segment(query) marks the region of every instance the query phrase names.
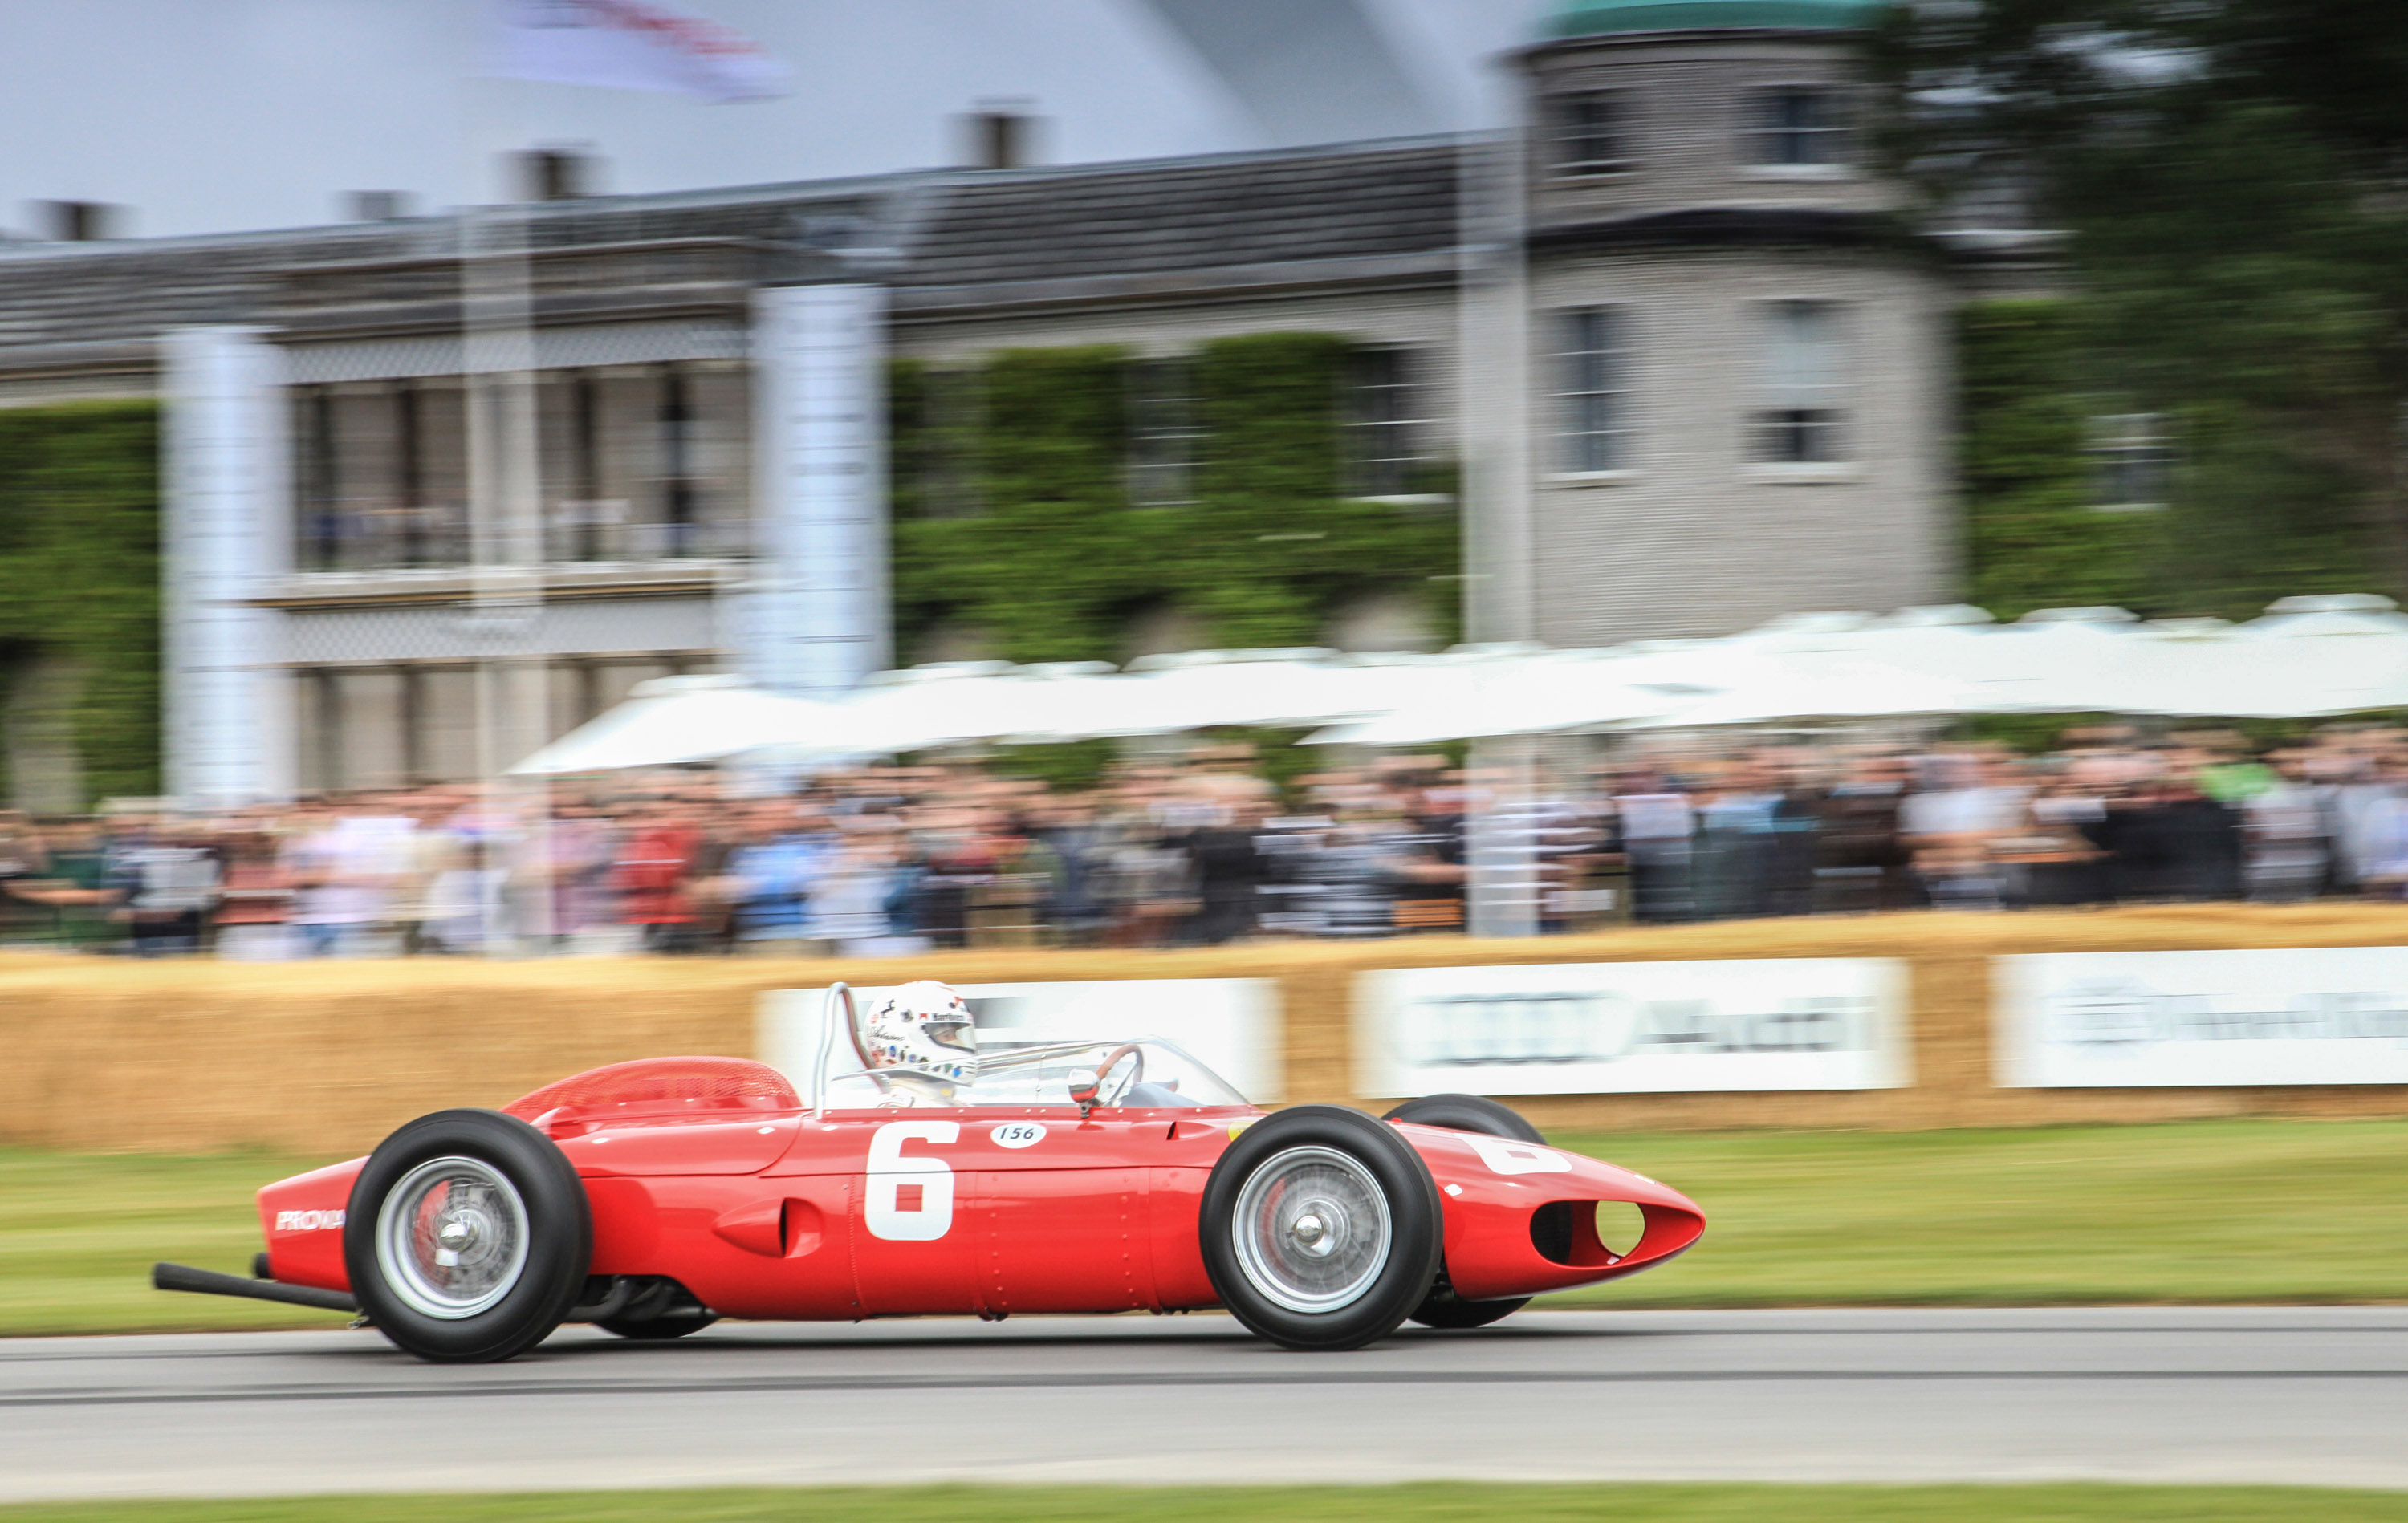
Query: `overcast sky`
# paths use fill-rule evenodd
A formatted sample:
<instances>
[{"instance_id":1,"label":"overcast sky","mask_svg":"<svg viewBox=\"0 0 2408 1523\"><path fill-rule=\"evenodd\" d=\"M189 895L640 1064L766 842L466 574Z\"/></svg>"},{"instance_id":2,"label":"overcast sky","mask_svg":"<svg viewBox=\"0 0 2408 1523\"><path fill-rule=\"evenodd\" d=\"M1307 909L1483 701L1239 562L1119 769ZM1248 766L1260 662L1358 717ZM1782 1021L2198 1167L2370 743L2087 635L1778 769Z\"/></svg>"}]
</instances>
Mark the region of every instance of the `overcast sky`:
<instances>
[{"instance_id":1,"label":"overcast sky","mask_svg":"<svg viewBox=\"0 0 2408 1523\"><path fill-rule=\"evenodd\" d=\"M776 101L719 107L673 96L480 79L484 0L0 0L0 229L31 232L37 200L103 201L131 208L122 230L145 236L315 224L336 219L345 191L401 190L426 210L500 196L499 150L511 146L591 144L603 159L603 191L640 192L757 183L945 164L958 156L952 118L984 100L1025 99L1048 123L1039 146L1046 162L1075 163L1215 151L1359 135L1342 91L1289 110L1249 107L1241 90L1320 70L1243 68L1234 91L1164 16L1252 12L1232 45L1242 49L1315 7L1345 9L1345 0L692 0L693 7L755 37L794 69L795 94ZM1493 121L1499 109L1493 57L1525 38L1538 0L1354 0L1411 86L1420 116L1440 128ZM1398 111L1365 109L1371 132L1394 126Z\"/></svg>"}]
</instances>

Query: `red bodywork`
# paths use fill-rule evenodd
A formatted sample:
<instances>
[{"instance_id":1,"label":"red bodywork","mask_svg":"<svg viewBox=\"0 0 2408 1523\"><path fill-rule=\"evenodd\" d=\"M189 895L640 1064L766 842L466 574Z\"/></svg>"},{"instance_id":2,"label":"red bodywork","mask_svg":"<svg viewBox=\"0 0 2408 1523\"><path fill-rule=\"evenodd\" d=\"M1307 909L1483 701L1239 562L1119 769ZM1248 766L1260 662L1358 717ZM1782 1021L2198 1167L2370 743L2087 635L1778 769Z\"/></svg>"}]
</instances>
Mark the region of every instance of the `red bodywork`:
<instances>
[{"instance_id":1,"label":"red bodywork","mask_svg":"<svg viewBox=\"0 0 2408 1523\"><path fill-rule=\"evenodd\" d=\"M624 1064L552 1087L509 1108L552 1135L586 1182L594 1225L593 1275L666 1275L721 1316L778 1320L849 1320L883 1316L1200 1309L1217 1305L1197 1241L1200 1201L1209 1172L1234 1136L1266 1113L1254 1107L1080 1109L1070 1105L806 1111L770 1069L750 1093L683 1094L657 1083L652 1097L565 1105L545 1103L573 1084L638 1070L674 1077L703 1062L724 1074L739 1060L714 1058ZM1472 1301L1528 1296L1616 1278L1676 1256L1701 1234L1703 1216L1686 1197L1648 1178L1577 1154L1443 1129L1394 1122L1427 1163L1443 1201L1445 1269L1458 1295ZM258 1195L274 1280L348 1291L340 1226L362 1159L281 1180ZM1575 1202L1569 1262L1548 1259L1532 1237L1533 1214L1552 1202ZM1636 1244L1602 1244L1589 1202L1635 1202L1645 1224Z\"/></svg>"}]
</instances>

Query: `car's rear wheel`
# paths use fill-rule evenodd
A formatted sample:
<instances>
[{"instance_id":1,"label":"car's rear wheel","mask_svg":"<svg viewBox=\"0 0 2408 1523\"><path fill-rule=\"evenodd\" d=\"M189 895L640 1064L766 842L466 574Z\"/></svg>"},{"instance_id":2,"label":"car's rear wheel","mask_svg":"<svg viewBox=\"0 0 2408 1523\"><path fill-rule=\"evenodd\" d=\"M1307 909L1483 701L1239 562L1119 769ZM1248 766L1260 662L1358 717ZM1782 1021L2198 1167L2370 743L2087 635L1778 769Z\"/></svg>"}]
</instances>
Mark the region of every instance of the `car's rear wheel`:
<instances>
[{"instance_id":1,"label":"car's rear wheel","mask_svg":"<svg viewBox=\"0 0 2408 1523\"><path fill-rule=\"evenodd\" d=\"M497 1112L460 1109L435 1113L403 1126L374 1151L354 1184L345 1219L345 1260L354 1296L370 1323L398 1347L421 1359L450 1363L506 1360L542 1341L566 1317L585 1282L592 1240L590 1204L575 1169L551 1140L523 1121Z\"/></svg>"},{"instance_id":2,"label":"car's rear wheel","mask_svg":"<svg viewBox=\"0 0 2408 1523\"><path fill-rule=\"evenodd\" d=\"M1382 1119L1470 1132L1543 1146L1546 1140L1539 1129L1509 1107L1486 1097L1456 1093L1441 1093L1412 1099L1389 1111ZM1441 1270L1436 1285L1411 1315L1412 1320L1437 1330L1467 1330L1493 1323L1526 1305L1529 1298L1480 1301L1467 1300L1456 1293Z\"/></svg>"},{"instance_id":3,"label":"car's rear wheel","mask_svg":"<svg viewBox=\"0 0 2408 1523\"><path fill-rule=\"evenodd\" d=\"M1361 1113L1337 1106L1310 1105L1283 1111L1251 1126L1226 1151L1205 1185L1199 1226L1205 1268L1224 1304L1250 1331L1291 1349L1340 1350L1359 1347L1393 1331L1427 1295L1439 1267L1441 1211L1435 1185L1422 1158L1394 1130Z\"/></svg>"}]
</instances>

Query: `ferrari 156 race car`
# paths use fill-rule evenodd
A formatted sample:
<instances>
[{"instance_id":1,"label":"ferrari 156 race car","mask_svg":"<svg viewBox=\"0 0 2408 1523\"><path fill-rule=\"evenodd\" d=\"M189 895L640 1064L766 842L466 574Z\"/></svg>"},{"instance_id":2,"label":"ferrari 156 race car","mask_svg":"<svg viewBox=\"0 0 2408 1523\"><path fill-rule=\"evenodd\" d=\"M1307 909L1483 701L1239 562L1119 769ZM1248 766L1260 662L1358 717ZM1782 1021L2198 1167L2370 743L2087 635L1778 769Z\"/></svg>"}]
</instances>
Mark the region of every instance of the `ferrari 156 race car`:
<instances>
[{"instance_id":1,"label":"ferrari 156 race car","mask_svg":"<svg viewBox=\"0 0 2408 1523\"><path fill-rule=\"evenodd\" d=\"M370 1155L270 1184L258 1196L267 1245L250 1279L161 1263L154 1285L353 1311L402 1350L433 1361L511 1359L573 1320L635 1339L677 1338L724 1317L788 1320L1226 1309L1255 1334L1292 1349L1351 1350L1389 1334L1409 1318L1438 1328L1475 1328L1506 1316L1535 1295L1621 1277L1677 1256L1701 1235L1702 1213L1682 1193L1624 1169L1555 1148L1510 1108L1476 1096L1437 1095L1408 1102L1383 1117L1323 1103L1265 1113L1168 1040L980 1044L968 1006L945 986L923 982L858 1000L837 985L805 1095L774 1067L727 1057L663 1058L619 1063L560 1080L503 1108L442 1110L401 1126ZM833 1073L838 1031L849 1032L853 1073Z\"/></svg>"}]
</instances>

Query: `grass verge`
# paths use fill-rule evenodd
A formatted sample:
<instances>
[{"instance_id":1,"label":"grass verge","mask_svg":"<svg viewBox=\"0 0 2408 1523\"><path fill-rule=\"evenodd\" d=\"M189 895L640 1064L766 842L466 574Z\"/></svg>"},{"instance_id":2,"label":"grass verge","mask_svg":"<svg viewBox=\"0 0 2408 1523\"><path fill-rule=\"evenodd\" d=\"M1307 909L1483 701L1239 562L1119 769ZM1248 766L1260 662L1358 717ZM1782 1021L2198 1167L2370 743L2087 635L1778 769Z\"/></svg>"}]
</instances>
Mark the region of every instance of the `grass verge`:
<instances>
[{"instance_id":1,"label":"grass verge","mask_svg":"<svg viewBox=\"0 0 2408 1523\"><path fill-rule=\"evenodd\" d=\"M2400 1302L2408 1298L2399 1245L2408 1242L2408 1122L2247 1119L2124 1126L1907 1132L1759 1132L1565 1135L1556 1140L1674 1185L1704 1207L1709 1230L1698 1248L1664 1268L1559 1299L1563 1303L1672 1306Z\"/></svg>"},{"instance_id":2,"label":"grass verge","mask_svg":"<svg viewBox=\"0 0 2408 1523\"><path fill-rule=\"evenodd\" d=\"M2408 1300L2398 1247L2408 1239L2408 1121L2231 1120L1997 1132L1655 1133L1563 1136L1557 1140L1665 1179L1700 1202L1710 1217L1705 1241L1675 1264L1559 1302L1651 1307L1808 1304L2004 1304L2178 1302L2346 1302ZM315 1162L254 1155L194 1158L93 1157L0 1148L0 1334L338 1325L341 1317L263 1303L151 1291L148 1265L163 1258L240 1274L259 1243L251 1195L258 1186Z\"/></svg>"},{"instance_id":3,"label":"grass verge","mask_svg":"<svg viewBox=\"0 0 2408 1523\"><path fill-rule=\"evenodd\" d=\"M1503 1516L1528 1523L1645 1519L1649 1523L2388 1523L2408 1518L2408 1494L2278 1487L2131 1487L2090 1485L1911 1487L1702 1485L1490 1486L1429 1484L1374 1487L1211 1487L1178 1489L1040 1487L765 1489L92 1503L0 1507L0 1523L619 1523L671 1518L678 1523L1322 1523L1373 1517L1383 1523L1482 1523Z\"/></svg>"},{"instance_id":4,"label":"grass verge","mask_svg":"<svg viewBox=\"0 0 2408 1523\"><path fill-rule=\"evenodd\" d=\"M263 1243L252 1195L261 1186L317 1163L250 1154L189 1157L91 1156L0 1147L0 1335L341 1326L349 1318L266 1302L154 1291L148 1283L150 1264L165 1259L241 1274Z\"/></svg>"}]
</instances>

